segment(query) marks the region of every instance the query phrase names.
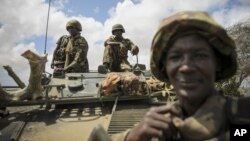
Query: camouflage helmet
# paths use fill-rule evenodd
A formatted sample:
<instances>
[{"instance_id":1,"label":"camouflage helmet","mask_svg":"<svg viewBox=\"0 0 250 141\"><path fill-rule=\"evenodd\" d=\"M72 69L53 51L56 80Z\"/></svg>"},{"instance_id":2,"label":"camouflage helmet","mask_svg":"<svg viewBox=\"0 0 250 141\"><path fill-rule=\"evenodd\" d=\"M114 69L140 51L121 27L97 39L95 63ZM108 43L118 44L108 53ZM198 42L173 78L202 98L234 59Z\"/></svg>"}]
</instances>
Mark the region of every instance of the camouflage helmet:
<instances>
[{"instance_id":1,"label":"camouflage helmet","mask_svg":"<svg viewBox=\"0 0 250 141\"><path fill-rule=\"evenodd\" d=\"M216 81L217 81L229 78L236 73L237 66L236 57L235 44L233 40L229 36L226 32L224 28L217 24L212 17L210 17L207 13L199 11L185 11L176 14L165 19L161 23L158 30L154 36L151 47L150 65L152 73L156 78L162 81L169 82L168 77L165 70L167 52L169 48L173 42L173 38L179 36L175 36L193 30L202 33L198 34L204 37L213 48L215 52L216 56L221 63L221 68L216 74Z\"/></svg>"},{"instance_id":2,"label":"camouflage helmet","mask_svg":"<svg viewBox=\"0 0 250 141\"><path fill-rule=\"evenodd\" d=\"M122 30L122 33L125 33L125 30L122 24L116 24L112 26L112 35L114 31L117 30Z\"/></svg>"},{"instance_id":3,"label":"camouflage helmet","mask_svg":"<svg viewBox=\"0 0 250 141\"><path fill-rule=\"evenodd\" d=\"M71 20L69 21L68 21L66 25L66 29L68 30L68 27L73 27L77 29L78 31L82 31L82 27L79 21L75 20Z\"/></svg>"}]
</instances>

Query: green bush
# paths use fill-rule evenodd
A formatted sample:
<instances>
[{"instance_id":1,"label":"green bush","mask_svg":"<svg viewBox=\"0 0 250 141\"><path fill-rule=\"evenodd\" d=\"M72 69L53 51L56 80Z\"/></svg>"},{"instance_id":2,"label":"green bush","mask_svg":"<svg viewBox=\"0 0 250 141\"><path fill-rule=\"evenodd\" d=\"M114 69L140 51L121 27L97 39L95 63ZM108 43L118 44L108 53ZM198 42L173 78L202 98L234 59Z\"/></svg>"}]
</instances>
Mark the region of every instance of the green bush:
<instances>
[{"instance_id":1,"label":"green bush","mask_svg":"<svg viewBox=\"0 0 250 141\"><path fill-rule=\"evenodd\" d=\"M225 81L221 82L217 82L215 85L215 86L218 90L223 92L224 95L229 96L236 96L238 97L243 95L240 93L238 87L239 89L239 85L236 80L236 77L235 76Z\"/></svg>"}]
</instances>

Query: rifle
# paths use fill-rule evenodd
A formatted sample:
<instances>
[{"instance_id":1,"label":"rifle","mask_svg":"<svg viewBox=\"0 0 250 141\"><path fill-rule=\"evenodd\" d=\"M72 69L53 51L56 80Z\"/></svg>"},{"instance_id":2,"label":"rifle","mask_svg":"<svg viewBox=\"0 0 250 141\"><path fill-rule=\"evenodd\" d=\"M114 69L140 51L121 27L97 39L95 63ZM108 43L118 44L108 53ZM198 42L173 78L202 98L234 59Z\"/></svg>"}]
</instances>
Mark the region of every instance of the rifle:
<instances>
[{"instance_id":1,"label":"rifle","mask_svg":"<svg viewBox=\"0 0 250 141\"><path fill-rule=\"evenodd\" d=\"M120 42L106 42L108 43L106 44L111 46L112 53L113 51L112 56L112 62L110 62L110 66L111 70L115 71L112 69L118 70L116 71L120 70L120 65L121 59L119 53L120 55L120 48L117 48L118 45L120 47L122 43Z\"/></svg>"},{"instance_id":2,"label":"rifle","mask_svg":"<svg viewBox=\"0 0 250 141\"><path fill-rule=\"evenodd\" d=\"M119 42L114 42L108 41L110 42L105 42L109 45L121 45L123 43Z\"/></svg>"}]
</instances>

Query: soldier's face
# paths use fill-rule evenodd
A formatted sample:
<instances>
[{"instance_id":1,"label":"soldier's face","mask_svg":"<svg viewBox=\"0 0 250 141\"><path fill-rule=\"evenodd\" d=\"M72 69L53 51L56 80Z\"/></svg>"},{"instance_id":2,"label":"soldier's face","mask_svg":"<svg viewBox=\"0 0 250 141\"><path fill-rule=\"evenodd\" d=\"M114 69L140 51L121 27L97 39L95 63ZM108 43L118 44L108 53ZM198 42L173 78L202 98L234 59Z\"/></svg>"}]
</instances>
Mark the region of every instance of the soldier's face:
<instances>
[{"instance_id":1,"label":"soldier's face","mask_svg":"<svg viewBox=\"0 0 250 141\"><path fill-rule=\"evenodd\" d=\"M80 32L75 28L73 27L68 27L67 29L70 35L73 36L74 36Z\"/></svg>"},{"instance_id":2,"label":"soldier's face","mask_svg":"<svg viewBox=\"0 0 250 141\"><path fill-rule=\"evenodd\" d=\"M120 37L122 36L122 30L114 30L113 33L115 36Z\"/></svg>"},{"instance_id":3,"label":"soldier's face","mask_svg":"<svg viewBox=\"0 0 250 141\"><path fill-rule=\"evenodd\" d=\"M206 40L197 35L187 35L176 40L170 48L167 54L166 58L167 60L165 69L167 74L170 81L173 85L178 96L182 99L186 99L190 101L197 101L204 100L214 89L214 85L216 70L216 58L211 46L206 42Z\"/></svg>"}]
</instances>

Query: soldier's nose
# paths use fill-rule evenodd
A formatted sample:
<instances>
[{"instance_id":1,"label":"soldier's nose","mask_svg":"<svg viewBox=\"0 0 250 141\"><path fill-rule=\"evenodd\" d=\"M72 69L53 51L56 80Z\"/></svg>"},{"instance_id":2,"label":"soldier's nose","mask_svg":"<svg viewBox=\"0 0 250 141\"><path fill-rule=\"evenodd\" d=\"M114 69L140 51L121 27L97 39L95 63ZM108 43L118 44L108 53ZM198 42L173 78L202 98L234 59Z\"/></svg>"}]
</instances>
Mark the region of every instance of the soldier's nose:
<instances>
[{"instance_id":1,"label":"soldier's nose","mask_svg":"<svg viewBox=\"0 0 250 141\"><path fill-rule=\"evenodd\" d=\"M185 57L182 62L180 66L179 71L184 72L190 72L194 71L194 66L193 62L189 57Z\"/></svg>"}]
</instances>

